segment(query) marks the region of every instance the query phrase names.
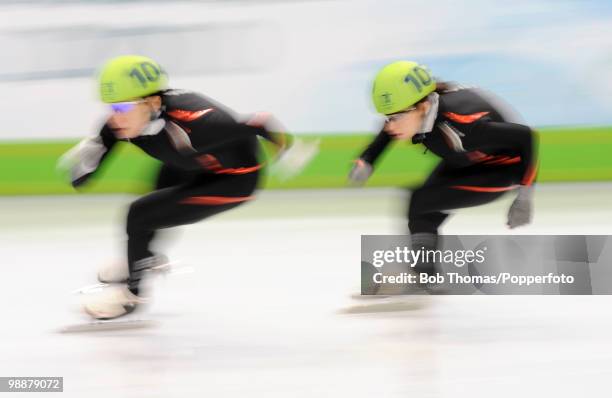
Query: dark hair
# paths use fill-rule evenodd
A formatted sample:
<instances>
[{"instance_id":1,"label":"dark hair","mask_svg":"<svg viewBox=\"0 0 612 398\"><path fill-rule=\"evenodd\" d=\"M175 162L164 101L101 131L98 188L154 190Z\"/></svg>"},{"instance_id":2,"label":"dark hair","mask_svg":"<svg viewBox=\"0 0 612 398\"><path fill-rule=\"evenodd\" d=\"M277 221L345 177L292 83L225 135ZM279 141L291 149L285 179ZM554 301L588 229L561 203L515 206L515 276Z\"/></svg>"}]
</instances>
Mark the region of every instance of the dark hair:
<instances>
[{"instance_id":1,"label":"dark hair","mask_svg":"<svg viewBox=\"0 0 612 398\"><path fill-rule=\"evenodd\" d=\"M450 82L449 82L440 81L436 82L436 87L434 91L438 94L442 94L452 90L456 89L456 83ZM425 101L428 99L428 95L420 100L414 105L416 105Z\"/></svg>"},{"instance_id":2,"label":"dark hair","mask_svg":"<svg viewBox=\"0 0 612 398\"><path fill-rule=\"evenodd\" d=\"M169 91L165 89L163 90L157 91L153 93L147 95L143 98L158 96L162 98L165 93L167 91Z\"/></svg>"},{"instance_id":3,"label":"dark hair","mask_svg":"<svg viewBox=\"0 0 612 398\"><path fill-rule=\"evenodd\" d=\"M454 89L456 86L456 84L452 82L451 82L440 81L436 82L436 88L434 91L439 94L441 94Z\"/></svg>"}]
</instances>

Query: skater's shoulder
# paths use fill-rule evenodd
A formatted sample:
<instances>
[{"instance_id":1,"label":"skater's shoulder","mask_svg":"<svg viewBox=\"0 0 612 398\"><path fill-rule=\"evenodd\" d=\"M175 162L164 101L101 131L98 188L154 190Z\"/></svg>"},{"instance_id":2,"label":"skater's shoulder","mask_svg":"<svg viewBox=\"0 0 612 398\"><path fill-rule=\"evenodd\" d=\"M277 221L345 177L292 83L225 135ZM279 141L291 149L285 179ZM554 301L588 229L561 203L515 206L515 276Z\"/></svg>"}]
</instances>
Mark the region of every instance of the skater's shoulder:
<instances>
[{"instance_id":1,"label":"skater's shoulder","mask_svg":"<svg viewBox=\"0 0 612 398\"><path fill-rule=\"evenodd\" d=\"M171 89L163 92L161 96L162 98L162 103L166 110L174 110L178 109L191 110L197 110L203 107L214 107L213 101L204 95L195 91L179 89Z\"/></svg>"},{"instance_id":2,"label":"skater's shoulder","mask_svg":"<svg viewBox=\"0 0 612 398\"><path fill-rule=\"evenodd\" d=\"M162 95L163 110L170 118L186 122L191 122L197 120L203 120L212 117L215 119L221 117L225 119L227 116L232 114L232 111L220 103L200 93L194 91L178 89L166 90Z\"/></svg>"},{"instance_id":3,"label":"skater's shoulder","mask_svg":"<svg viewBox=\"0 0 612 398\"><path fill-rule=\"evenodd\" d=\"M443 118L463 124L469 124L486 116L492 116L497 115L496 108L489 99L489 96L482 94L485 92L481 88L462 86L453 86L450 90L441 92L439 99L439 116Z\"/></svg>"},{"instance_id":4,"label":"skater's shoulder","mask_svg":"<svg viewBox=\"0 0 612 398\"><path fill-rule=\"evenodd\" d=\"M454 82L444 83L443 89L437 91L440 96L439 98L440 102L440 106L453 108L469 102L477 101L481 99L479 94L480 88L473 86L467 86Z\"/></svg>"},{"instance_id":5,"label":"skater's shoulder","mask_svg":"<svg viewBox=\"0 0 612 398\"><path fill-rule=\"evenodd\" d=\"M458 86L446 92L440 93L439 102L439 116L445 121L449 121L464 125L469 125L476 122L488 120L500 122L505 122L522 123L522 119L514 109L505 101L494 93L484 88L472 86Z\"/></svg>"}]
</instances>

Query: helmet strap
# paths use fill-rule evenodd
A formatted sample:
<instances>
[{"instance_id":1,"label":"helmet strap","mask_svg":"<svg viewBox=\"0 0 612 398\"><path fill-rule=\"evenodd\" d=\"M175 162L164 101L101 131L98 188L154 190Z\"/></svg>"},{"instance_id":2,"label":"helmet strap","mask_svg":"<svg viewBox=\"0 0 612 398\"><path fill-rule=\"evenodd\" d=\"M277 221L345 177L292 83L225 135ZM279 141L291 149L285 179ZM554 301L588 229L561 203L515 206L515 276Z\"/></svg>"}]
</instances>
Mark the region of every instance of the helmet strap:
<instances>
[{"instance_id":1,"label":"helmet strap","mask_svg":"<svg viewBox=\"0 0 612 398\"><path fill-rule=\"evenodd\" d=\"M163 129L165 125L165 120L160 118L161 110L154 110L153 106L149 103L147 103L149 106L149 122L143 129L140 134L140 136L150 135L154 135L159 133Z\"/></svg>"},{"instance_id":2,"label":"helmet strap","mask_svg":"<svg viewBox=\"0 0 612 398\"><path fill-rule=\"evenodd\" d=\"M159 118L161 114L161 110L156 111L151 108L150 115L150 121L153 121Z\"/></svg>"},{"instance_id":3,"label":"helmet strap","mask_svg":"<svg viewBox=\"0 0 612 398\"><path fill-rule=\"evenodd\" d=\"M420 128L418 132L420 134L425 134L430 132L433 130L434 124L438 114L439 102L439 95L435 92L431 92L426 98L430 105L430 109L425 116Z\"/></svg>"},{"instance_id":4,"label":"helmet strap","mask_svg":"<svg viewBox=\"0 0 612 398\"><path fill-rule=\"evenodd\" d=\"M155 135L162 131L165 126L166 122L164 119L158 119L152 121L145 126L139 135L140 136L146 136Z\"/></svg>"}]
</instances>

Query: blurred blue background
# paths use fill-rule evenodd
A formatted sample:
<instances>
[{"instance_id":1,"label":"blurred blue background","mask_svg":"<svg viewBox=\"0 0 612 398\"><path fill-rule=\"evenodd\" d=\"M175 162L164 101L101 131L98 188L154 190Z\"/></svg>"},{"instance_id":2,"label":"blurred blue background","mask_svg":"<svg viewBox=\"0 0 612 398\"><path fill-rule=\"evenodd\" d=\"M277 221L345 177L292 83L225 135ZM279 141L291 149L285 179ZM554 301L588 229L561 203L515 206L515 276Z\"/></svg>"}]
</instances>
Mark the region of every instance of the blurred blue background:
<instances>
[{"instance_id":1,"label":"blurred blue background","mask_svg":"<svg viewBox=\"0 0 612 398\"><path fill-rule=\"evenodd\" d=\"M372 77L383 64L399 59L413 59L425 63L441 78L490 89L508 100L531 125L609 125L612 121L611 104L612 80L609 76L612 42L612 2L600 1L441 1L431 2L386 0L326 1L7 1L0 3L0 46L3 52L0 74L2 117L0 139L78 137L90 131L99 121L102 107L98 104L93 76L97 67L109 57L129 53L145 54L158 59L170 73L172 86L204 92L239 111L269 110L275 113L295 132L359 132L374 129L378 118L372 111L368 96Z\"/></svg>"}]
</instances>

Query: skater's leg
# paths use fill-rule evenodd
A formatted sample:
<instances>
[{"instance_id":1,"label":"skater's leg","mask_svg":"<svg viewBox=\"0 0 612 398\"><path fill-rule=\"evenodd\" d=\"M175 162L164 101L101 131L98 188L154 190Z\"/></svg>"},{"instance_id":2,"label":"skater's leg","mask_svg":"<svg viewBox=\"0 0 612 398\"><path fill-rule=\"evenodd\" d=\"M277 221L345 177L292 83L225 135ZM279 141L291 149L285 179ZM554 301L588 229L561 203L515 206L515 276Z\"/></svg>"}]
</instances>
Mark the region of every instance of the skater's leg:
<instances>
[{"instance_id":1,"label":"skater's leg","mask_svg":"<svg viewBox=\"0 0 612 398\"><path fill-rule=\"evenodd\" d=\"M238 206L239 203L212 205L197 205L181 204L181 197L177 196L174 188L168 188L148 195L134 202L130 207L127 220L129 281L131 290L136 293L143 272L166 261L164 256L153 252L150 247L159 229L174 227L193 223Z\"/></svg>"},{"instance_id":2,"label":"skater's leg","mask_svg":"<svg viewBox=\"0 0 612 398\"><path fill-rule=\"evenodd\" d=\"M163 163L159 168L155 182L154 188L154 192L167 188L176 187L188 184L197 178L198 174L174 168ZM160 238L160 231L149 231L133 235L132 253L127 256L130 258L151 258L155 255L149 249L149 243L155 238ZM128 263L125 262L106 265L98 271L98 281L106 283L119 283L127 281L128 275ZM160 256L156 261L164 262L163 256ZM132 206L137 207L136 202Z\"/></svg>"},{"instance_id":3,"label":"skater's leg","mask_svg":"<svg viewBox=\"0 0 612 398\"><path fill-rule=\"evenodd\" d=\"M213 177L204 176L186 185L158 190L143 197L134 202L130 207L127 218L128 252L128 261L130 274L128 282L131 290L137 294L139 283L145 271L164 259L151 250L150 246L157 230L193 223L235 207L251 199L257 183L257 175L252 175Z\"/></svg>"},{"instance_id":4,"label":"skater's leg","mask_svg":"<svg viewBox=\"0 0 612 398\"><path fill-rule=\"evenodd\" d=\"M443 163L434 171L422 187L415 190L411 196L408 213L408 223L413 249L436 250L438 242L438 229L447 218L450 210L477 206L492 202L514 188L516 183L520 178L520 173L515 166L503 167L487 167L475 166L462 169L455 169ZM435 264L423 262L415 266L415 272L426 272L430 274L435 273Z\"/></svg>"}]
</instances>

